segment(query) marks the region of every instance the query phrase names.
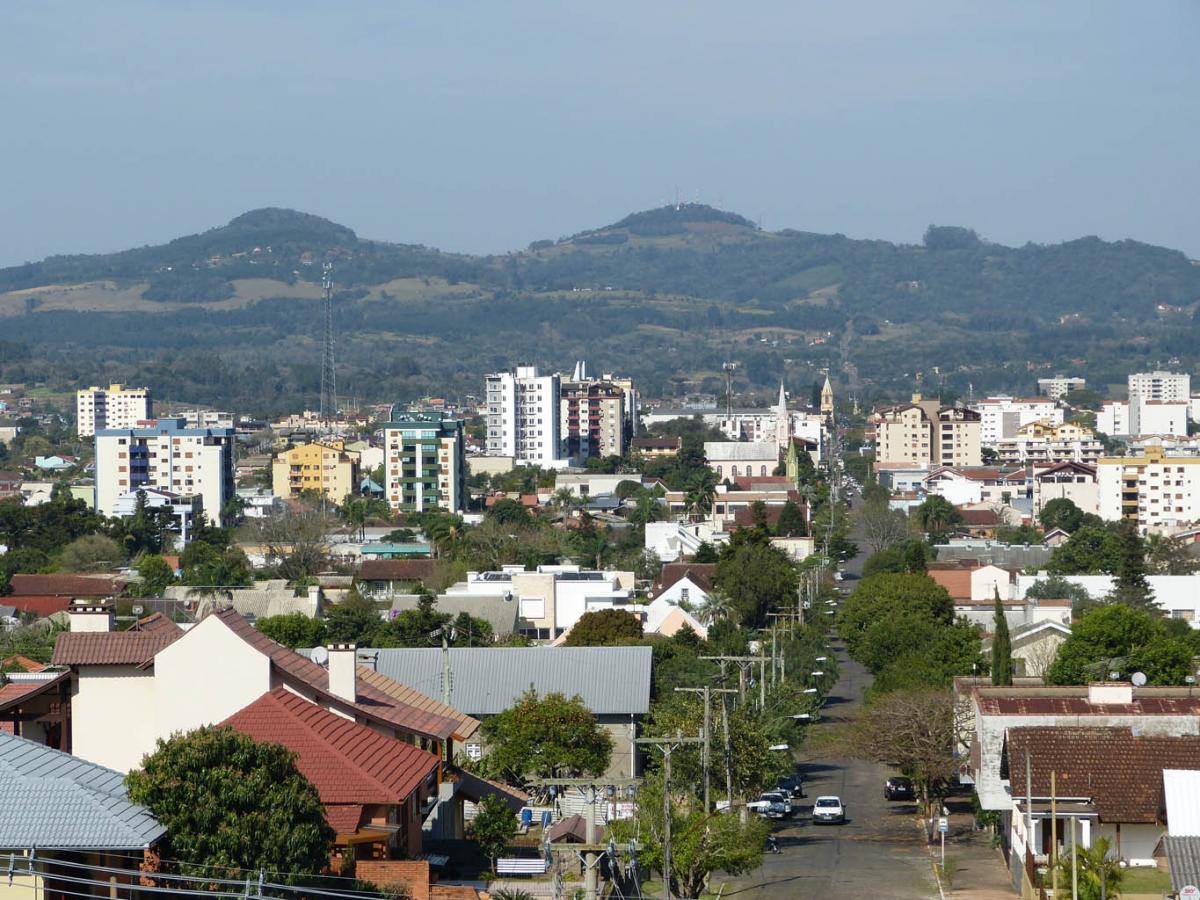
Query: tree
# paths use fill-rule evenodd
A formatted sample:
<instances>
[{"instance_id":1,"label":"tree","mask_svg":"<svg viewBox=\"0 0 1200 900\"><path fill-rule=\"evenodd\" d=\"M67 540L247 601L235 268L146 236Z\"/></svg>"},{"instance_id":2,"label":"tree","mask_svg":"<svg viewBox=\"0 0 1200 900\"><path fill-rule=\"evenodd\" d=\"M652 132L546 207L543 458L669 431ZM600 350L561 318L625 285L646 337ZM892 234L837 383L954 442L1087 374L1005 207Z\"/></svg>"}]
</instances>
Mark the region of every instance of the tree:
<instances>
[{"instance_id":1,"label":"tree","mask_svg":"<svg viewBox=\"0 0 1200 900\"><path fill-rule=\"evenodd\" d=\"M803 511L795 502L787 500L781 509L776 524L776 535L784 537L800 537L807 536L808 528Z\"/></svg>"},{"instance_id":2,"label":"tree","mask_svg":"<svg viewBox=\"0 0 1200 900\"><path fill-rule=\"evenodd\" d=\"M326 632L326 640L331 643L355 643L359 645L369 645L372 639L383 623L379 614L369 602L364 600L360 603L343 603L327 609L325 622Z\"/></svg>"},{"instance_id":3,"label":"tree","mask_svg":"<svg viewBox=\"0 0 1200 900\"><path fill-rule=\"evenodd\" d=\"M290 648L324 646L328 641L325 621L310 617L300 612L285 614L260 618L254 623L257 630L279 643Z\"/></svg>"},{"instance_id":4,"label":"tree","mask_svg":"<svg viewBox=\"0 0 1200 900\"><path fill-rule=\"evenodd\" d=\"M842 605L838 615L839 631L851 656L870 658L880 668L889 661L879 646L883 641L890 641L902 647L905 636L898 632L907 622L924 621L948 625L954 620L954 602L945 589L926 575L885 573L862 579ZM887 630L894 626L898 633L889 636Z\"/></svg>"},{"instance_id":5,"label":"tree","mask_svg":"<svg viewBox=\"0 0 1200 900\"><path fill-rule=\"evenodd\" d=\"M1069 539L1054 550L1047 567L1048 573L1061 575L1115 573L1120 565L1122 546L1117 534L1105 527L1084 525L1074 532Z\"/></svg>"},{"instance_id":6,"label":"tree","mask_svg":"<svg viewBox=\"0 0 1200 900\"><path fill-rule=\"evenodd\" d=\"M910 538L870 555L863 566L863 578L887 572L900 573L925 573L928 561L932 558L932 550L922 538Z\"/></svg>"},{"instance_id":7,"label":"tree","mask_svg":"<svg viewBox=\"0 0 1200 900\"><path fill-rule=\"evenodd\" d=\"M941 495L930 495L915 511L915 517L921 528L928 536L931 543L938 543L952 532L962 521L962 513Z\"/></svg>"},{"instance_id":8,"label":"tree","mask_svg":"<svg viewBox=\"0 0 1200 900\"><path fill-rule=\"evenodd\" d=\"M909 522L903 511L891 509L888 500L873 499L863 503L856 516L858 526L871 553L877 554L886 549L905 540L909 534Z\"/></svg>"},{"instance_id":9,"label":"tree","mask_svg":"<svg viewBox=\"0 0 1200 900\"><path fill-rule=\"evenodd\" d=\"M1074 872L1080 900L1101 900L1105 898L1118 898L1124 877L1118 858L1109 856L1112 842L1106 837L1097 837L1088 848L1079 843L1076 848L1074 861L1069 850L1063 850L1058 856L1058 880L1061 885L1071 885Z\"/></svg>"},{"instance_id":10,"label":"tree","mask_svg":"<svg viewBox=\"0 0 1200 900\"><path fill-rule=\"evenodd\" d=\"M493 871L495 871L496 858L505 850L517 833L518 827L516 816L504 801L494 794L489 794L478 804L475 818L472 824L472 833L480 848L491 861Z\"/></svg>"},{"instance_id":11,"label":"tree","mask_svg":"<svg viewBox=\"0 0 1200 900\"><path fill-rule=\"evenodd\" d=\"M293 583L302 582L327 569L330 549L327 536L335 525L336 519L318 507L255 520L248 528L252 539L264 547L267 564L275 568L279 577ZM365 511L364 501L356 501L361 505L349 507L355 511Z\"/></svg>"},{"instance_id":12,"label":"tree","mask_svg":"<svg viewBox=\"0 0 1200 900\"><path fill-rule=\"evenodd\" d=\"M709 542L703 541L698 546L695 553L693 554L692 561L698 563L716 563L719 558L716 548Z\"/></svg>"},{"instance_id":13,"label":"tree","mask_svg":"<svg viewBox=\"0 0 1200 900\"><path fill-rule=\"evenodd\" d=\"M997 587L994 592L994 602L995 606L991 653L991 676L993 685L1011 685L1013 673L1012 649L1010 633L1002 602Z\"/></svg>"},{"instance_id":14,"label":"tree","mask_svg":"<svg viewBox=\"0 0 1200 900\"><path fill-rule=\"evenodd\" d=\"M492 507L487 511L486 518L503 526L521 525L529 522L530 518L529 513L519 500L508 498L503 498L495 502Z\"/></svg>"},{"instance_id":15,"label":"tree","mask_svg":"<svg viewBox=\"0 0 1200 900\"><path fill-rule=\"evenodd\" d=\"M1180 538L1157 534L1149 534L1145 540L1145 561L1148 572L1158 575L1186 575L1195 573L1200 567L1200 561L1192 556L1189 549L1193 545Z\"/></svg>"},{"instance_id":16,"label":"tree","mask_svg":"<svg viewBox=\"0 0 1200 900\"><path fill-rule=\"evenodd\" d=\"M569 631L565 644L574 647L619 645L639 642L642 636L642 623L636 615L620 609L604 609L584 613Z\"/></svg>"},{"instance_id":17,"label":"tree","mask_svg":"<svg viewBox=\"0 0 1200 900\"><path fill-rule=\"evenodd\" d=\"M296 768L296 754L279 745L257 742L229 727L209 726L158 741L155 751L144 758L142 768L125 776L130 800L145 806L167 827L173 854L181 861L184 874L237 879L264 869L292 882L301 881L326 869L334 833L327 823L318 791Z\"/></svg>"},{"instance_id":18,"label":"tree","mask_svg":"<svg viewBox=\"0 0 1200 900\"><path fill-rule=\"evenodd\" d=\"M1144 610L1121 604L1112 604L1090 610L1073 625L1072 632L1060 647L1054 662L1045 675L1049 684L1084 684L1091 680L1106 679L1109 671L1132 672L1131 663L1140 652L1145 659L1147 648L1168 639L1167 627L1163 620ZM1152 683L1179 683L1188 672L1176 673L1168 657L1159 659L1155 671L1145 672Z\"/></svg>"},{"instance_id":19,"label":"tree","mask_svg":"<svg viewBox=\"0 0 1200 900\"><path fill-rule=\"evenodd\" d=\"M1058 528L1071 534L1083 525L1084 514L1072 500L1065 498L1054 498L1044 505L1039 515L1039 519L1044 529L1048 531Z\"/></svg>"},{"instance_id":20,"label":"tree","mask_svg":"<svg viewBox=\"0 0 1200 900\"><path fill-rule=\"evenodd\" d=\"M1123 521L1118 528L1120 551L1116 572L1115 582L1108 596L1108 601L1144 608L1161 613L1161 609L1153 602L1153 595L1146 578L1144 544L1134 524L1128 521Z\"/></svg>"},{"instance_id":21,"label":"tree","mask_svg":"<svg viewBox=\"0 0 1200 900\"><path fill-rule=\"evenodd\" d=\"M62 549L58 562L60 569L69 572L83 572L114 568L122 564L125 558L124 551L109 537L99 534L89 534L76 539Z\"/></svg>"},{"instance_id":22,"label":"tree","mask_svg":"<svg viewBox=\"0 0 1200 900\"><path fill-rule=\"evenodd\" d=\"M963 727L952 691L946 689L899 690L873 697L851 724L843 738L846 752L853 757L895 766L913 780L928 816L937 807L946 787L957 772L958 762L954 750Z\"/></svg>"},{"instance_id":23,"label":"tree","mask_svg":"<svg viewBox=\"0 0 1200 900\"><path fill-rule=\"evenodd\" d=\"M483 764L488 772L515 785L522 785L532 778L598 776L607 769L612 750L612 738L598 722L579 696L569 699L559 692L540 696L532 687L512 707L484 721L483 729L489 748Z\"/></svg>"},{"instance_id":24,"label":"tree","mask_svg":"<svg viewBox=\"0 0 1200 900\"><path fill-rule=\"evenodd\" d=\"M713 871L735 876L754 870L760 864L769 828L768 824L758 817L750 817L744 822L735 814L709 814L692 798L678 798L673 782L671 809L671 870L669 874L672 897L700 897L706 890ZM639 849L639 866L662 872L664 861L662 847L665 831L662 777L656 774L647 777L640 789L636 821L614 823L614 832L622 843L637 836Z\"/></svg>"},{"instance_id":25,"label":"tree","mask_svg":"<svg viewBox=\"0 0 1200 900\"><path fill-rule=\"evenodd\" d=\"M175 572L163 557L151 554L146 554L138 561L135 567L141 580L138 591L144 596L160 596L166 587L175 582Z\"/></svg>"},{"instance_id":26,"label":"tree","mask_svg":"<svg viewBox=\"0 0 1200 900\"><path fill-rule=\"evenodd\" d=\"M730 600L742 627L761 627L766 624L768 611L796 597L799 577L794 566L786 554L770 543L769 536L760 529L744 528L736 530L731 538L721 549L714 571L713 585Z\"/></svg>"},{"instance_id":27,"label":"tree","mask_svg":"<svg viewBox=\"0 0 1200 900\"><path fill-rule=\"evenodd\" d=\"M1070 581L1060 575L1051 575L1048 577L1034 581L1026 591L1026 598L1042 600L1059 599L1070 599L1075 604L1088 604L1092 599L1088 591L1083 586Z\"/></svg>"}]
</instances>

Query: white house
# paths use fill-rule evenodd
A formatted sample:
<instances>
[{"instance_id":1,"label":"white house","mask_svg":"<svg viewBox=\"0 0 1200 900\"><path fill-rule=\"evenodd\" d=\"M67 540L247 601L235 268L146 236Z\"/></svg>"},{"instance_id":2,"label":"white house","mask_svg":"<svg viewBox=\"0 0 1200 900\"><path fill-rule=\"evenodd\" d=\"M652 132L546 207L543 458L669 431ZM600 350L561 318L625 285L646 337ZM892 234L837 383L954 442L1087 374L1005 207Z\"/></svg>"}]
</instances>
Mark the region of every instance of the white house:
<instances>
[{"instance_id":1,"label":"white house","mask_svg":"<svg viewBox=\"0 0 1200 900\"><path fill-rule=\"evenodd\" d=\"M1194 628L1200 627L1200 573L1188 575L1147 575L1147 582L1156 602L1169 617L1186 621ZM1111 589L1115 580L1111 575L1069 575L1064 577L1066 581L1083 587L1093 599L1103 598ZM1036 580L1049 578L1045 571L1034 575L1017 575L1017 593L1022 599Z\"/></svg>"}]
</instances>

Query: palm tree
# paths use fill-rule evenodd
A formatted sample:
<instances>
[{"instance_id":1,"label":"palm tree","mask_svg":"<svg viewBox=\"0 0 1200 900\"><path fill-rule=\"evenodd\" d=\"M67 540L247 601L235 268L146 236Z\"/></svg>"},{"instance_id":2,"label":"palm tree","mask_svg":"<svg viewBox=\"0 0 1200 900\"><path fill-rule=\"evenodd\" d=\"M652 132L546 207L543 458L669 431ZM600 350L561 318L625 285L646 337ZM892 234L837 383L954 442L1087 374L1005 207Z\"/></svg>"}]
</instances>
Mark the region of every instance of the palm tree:
<instances>
[{"instance_id":1,"label":"palm tree","mask_svg":"<svg viewBox=\"0 0 1200 900\"><path fill-rule=\"evenodd\" d=\"M686 495L685 506L690 515L705 515L711 510L715 497L715 476L709 469L693 478L688 487Z\"/></svg>"},{"instance_id":2,"label":"palm tree","mask_svg":"<svg viewBox=\"0 0 1200 900\"><path fill-rule=\"evenodd\" d=\"M706 627L710 627L717 622L730 620L734 614L734 608L732 600L722 592L716 590L708 594L704 603L693 610L683 602L678 603L681 607L695 614Z\"/></svg>"},{"instance_id":3,"label":"palm tree","mask_svg":"<svg viewBox=\"0 0 1200 900\"><path fill-rule=\"evenodd\" d=\"M1098 837L1090 847L1078 847L1075 854L1075 866L1080 900L1104 900L1118 895L1124 874L1117 859L1109 858L1110 840L1105 837ZM1072 876L1072 854L1065 849L1059 856L1059 884L1071 885Z\"/></svg>"},{"instance_id":4,"label":"palm tree","mask_svg":"<svg viewBox=\"0 0 1200 900\"><path fill-rule=\"evenodd\" d=\"M550 502L553 507L564 516L568 515L578 504L579 499L569 488L563 487L556 490L552 496Z\"/></svg>"}]
</instances>

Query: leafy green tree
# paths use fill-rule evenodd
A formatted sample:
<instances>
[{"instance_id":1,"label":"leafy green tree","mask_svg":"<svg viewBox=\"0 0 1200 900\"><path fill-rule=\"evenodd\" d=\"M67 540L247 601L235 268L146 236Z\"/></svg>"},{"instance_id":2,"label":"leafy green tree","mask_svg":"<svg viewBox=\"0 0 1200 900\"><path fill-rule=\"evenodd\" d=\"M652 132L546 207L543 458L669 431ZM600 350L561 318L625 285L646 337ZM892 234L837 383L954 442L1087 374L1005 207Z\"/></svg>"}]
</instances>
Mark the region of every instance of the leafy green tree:
<instances>
[{"instance_id":1,"label":"leafy green tree","mask_svg":"<svg viewBox=\"0 0 1200 900\"><path fill-rule=\"evenodd\" d=\"M369 604L340 604L327 609L325 618L326 640L331 643L353 643L363 646L368 646L383 623L379 613Z\"/></svg>"},{"instance_id":2,"label":"leafy green tree","mask_svg":"<svg viewBox=\"0 0 1200 900\"><path fill-rule=\"evenodd\" d=\"M59 556L58 565L61 570L69 572L84 572L115 568L123 563L125 559L124 551L110 538L101 534L89 534L77 538L63 548Z\"/></svg>"},{"instance_id":3,"label":"leafy green tree","mask_svg":"<svg viewBox=\"0 0 1200 900\"><path fill-rule=\"evenodd\" d=\"M258 742L228 727L207 726L158 741L155 751L144 758L142 768L125 776L130 799L149 808L168 830L172 850L186 875L240 879L248 873L266 869L291 882L302 882L326 869L334 833L325 820L324 808L317 791L296 768L296 755L282 746Z\"/></svg>"},{"instance_id":4,"label":"leafy green tree","mask_svg":"<svg viewBox=\"0 0 1200 900\"><path fill-rule=\"evenodd\" d=\"M135 567L141 580L139 587L142 596L160 596L166 588L175 582L175 572L162 556L148 554L141 557Z\"/></svg>"},{"instance_id":5,"label":"leafy green tree","mask_svg":"<svg viewBox=\"0 0 1200 900\"><path fill-rule=\"evenodd\" d=\"M1051 574L1063 575L1116 573L1121 564L1122 546L1118 535L1107 528L1085 525L1076 530L1067 541L1055 549L1047 566L1047 571Z\"/></svg>"},{"instance_id":6,"label":"leafy green tree","mask_svg":"<svg viewBox=\"0 0 1200 900\"><path fill-rule=\"evenodd\" d=\"M1086 609L1096 603L1084 586L1069 581L1061 575L1051 575L1046 578L1037 579L1026 591L1026 598L1039 600L1068 599L1072 601L1074 615L1079 616Z\"/></svg>"},{"instance_id":7,"label":"leafy green tree","mask_svg":"<svg viewBox=\"0 0 1200 900\"><path fill-rule=\"evenodd\" d=\"M490 519L504 526L519 525L528 523L530 519L529 513L520 501L512 498L504 498L497 501L488 511L486 515Z\"/></svg>"},{"instance_id":8,"label":"leafy green tree","mask_svg":"<svg viewBox=\"0 0 1200 900\"><path fill-rule=\"evenodd\" d=\"M1055 660L1047 670L1046 679L1049 684L1084 684L1091 680L1107 678L1111 669L1130 674L1142 666L1150 682L1158 684L1180 683L1189 672L1191 651L1182 640L1172 637L1164 621L1146 610L1131 607L1124 604L1111 604L1090 610L1073 625L1072 632L1059 648ZM1179 646L1166 646L1170 641L1177 641ZM1185 658L1187 663L1182 667L1177 664Z\"/></svg>"},{"instance_id":9,"label":"leafy green tree","mask_svg":"<svg viewBox=\"0 0 1200 900\"><path fill-rule=\"evenodd\" d=\"M872 662L865 665L881 668L904 650L906 641L917 640L917 633L924 633L924 622L947 625L953 621L954 611L953 600L945 589L926 575L885 573L862 579L842 605L838 615L838 628L850 655L858 659L869 658ZM898 630L894 635L886 633L891 626Z\"/></svg>"},{"instance_id":10,"label":"leafy green tree","mask_svg":"<svg viewBox=\"0 0 1200 900\"><path fill-rule=\"evenodd\" d=\"M1118 529L1120 552L1114 585L1108 596L1109 602L1118 602L1160 613L1162 609L1153 603L1153 595L1146 578L1144 544L1133 523L1127 521L1121 523Z\"/></svg>"},{"instance_id":11,"label":"leafy green tree","mask_svg":"<svg viewBox=\"0 0 1200 900\"><path fill-rule=\"evenodd\" d=\"M208 543L192 542L185 550L180 560L183 571L182 583L189 586L228 588L253 585L254 579L248 559L240 548L230 546L222 550Z\"/></svg>"},{"instance_id":12,"label":"leafy green tree","mask_svg":"<svg viewBox=\"0 0 1200 900\"><path fill-rule=\"evenodd\" d=\"M1013 674L1012 650L1010 633L1002 602L996 588L994 600L994 622L991 652L992 656L991 675L993 685L1011 685Z\"/></svg>"},{"instance_id":13,"label":"leafy green tree","mask_svg":"<svg viewBox=\"0 0 1200 900\"><path fill-rule=\"evenodd\" d=\"M788 499L780 510L775 529L778 536L787 537L802 537L807 536L808 528L802 509L794 502Z\"/></svg>"},{"instance_id":14,"label":"leafy green tree","mask_svg":"<svg viewBox=\"0 0 1200 900\"><path fill-rule=\"evenodd\" d=\"M636 615L620 609L605 609L585 612L570 630L564 643L568 646L605 646L635 643L642 639L642 623Z\"/></svg>"},{"instance_id":15,"label":"leafy green tree","mask_svg":"<svg viewBox=\"0 0 1200 900\"><path fill-rule=\"evenodd\" d=\"M693 801L671 801L671 871L669 875L672 897L699 897L706 892L713 872L734 876L751 872L760 865L769 829L768 823L758 817L750 817L743 823L738 815L710 815ZM665 835L662 777L654 774L646 779L639 792L638 817L634 821L614 823L614 832L621 842L637 836L639 844L639 866L662 872L664 861L662 846Z\"/></svg>"},{"instance_id":16,"label":"leafy green tree","mask_svg":"<svg viewBox=\"0 0 1200 900\"><path fill-rule=\"evenodd\" d=\"M259 618L255 623L257 630L281 644L290 648L324 646L328 641L325 621L311 617L299 612Z\"/></svg>"},{"instance_id":17,"label":"leafy green tree","mask_svg":"<svg viewBox=\"0 0 1200 900\"><path fill-rule=\"evenodd\" d=\"M1083 525L1084 514L1072 500L1065 498L1055 498L1046 503L1039 514L1039 518L1043 528L1047 531L1059 528L1068 533L1073 533Z\"/></svg>"},{"instance_id":18,"label":"leafy green tree","mask_svg":"<svg viewBox=\"0 0 1200 900\"><path fill-rule=\"evenodd\" d=\"M705 542L701 542L691 560L697 563L716 563L719 558L716 548L711 543Z\"/></svg>"},{"instance_id":19,"label":"leafy green tree","mask_svg":"<svg viewBox=\"0 0 1200 900\"><path fill-rule=\"evenodd\" d=\"M487 771L511 784L522 785L532 778L598 776L607 769L612 751L612 738L596 719L580 697L566 698L562 693L550 693L541 697L532 687L513 706L485 721L483 727L489 749L483 761Z\"/></svg>"},{"instance_id":20,"label":"leafy green tree","mask_svg":"<svg viewBox=\"0 0 1200 900\"><path fill-rule=\"evenodd\" d=\"M1145 560L1147 569L1150 573L1158 575L1188 575L1200 570L1200 560L1192 555L1189 548L1194 545L1180 538L1157 534L1150 534L1145 541Z\"/></svg>"},{"instance_id":21,"label":"leafy green tree","mask_svg":"<svg viewBox=\"0 0 1200 900\"><path fill-rule=\"evenodd\" d=\"M927 534L931 543L939 543L956 529L962 522L962 514L950 502L940 495L930 495L913 513L922 531Z\"/></svg>"},{"instance_id":22,"label":"leafy green tree","mask_svg":"<svg viewBox=\"0 0 1200 900\"><path fill-rule=\"evenodd\" d=\"M472 823L472 835L484 853L491 861L493 871L495 871L496 860L510 844L518 831L517 819L513 812L504 801L494 794L489 794L478 804L476 816Z\"/></svg>"},{"instance_id":23,"label":"leafy green tree","mask_svg":"<svg viewBox=\"0 0 1200 900\"><path fill-rule=\"evenodd\" d=\"M714 587L729 599L738 620L743 627L763 627L767 622L767 612L796 597L798 585L798 575L794 566L786 554L771 544L768 535L760 529L744 528L736 530L730 540L721 548L713 579Z\"/></svg>"}]
</instances>

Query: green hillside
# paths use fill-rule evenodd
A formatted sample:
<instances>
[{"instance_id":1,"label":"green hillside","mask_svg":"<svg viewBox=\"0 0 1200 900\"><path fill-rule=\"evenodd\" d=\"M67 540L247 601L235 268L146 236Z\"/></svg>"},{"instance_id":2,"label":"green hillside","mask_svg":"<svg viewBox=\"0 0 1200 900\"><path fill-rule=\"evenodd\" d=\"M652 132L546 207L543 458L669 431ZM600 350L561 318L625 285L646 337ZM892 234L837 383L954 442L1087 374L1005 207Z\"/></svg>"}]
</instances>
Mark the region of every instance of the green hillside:
<instances>
[{"instance_id":1,"label":"green hillside","mask_svg":"<svg viewBox=\"0 0 1200 900\"><path fill-rule=\"evenodd\" d=\"M340 385L362 402L478 392L483 372L524 359L559 368L586 357L595 367L632 373L653 393L717 389L721 361L737 360L740 393L764 395L783 377L801 396L822 367L863 399L909 390L918 372L948 393L997 389L1029 391L1039 374L1068 370L1100 384L1122 380L1124 371L1149 365L1196 366L1200 268L1179 252L1131 241L1105 242L1091 236L1060 244L1007 247L988 242L964 227L930 227L921 244L901 244L795 231L765 232L741 216L696 204L679 204L633 214L611 225L502 256L477 257L369 240L320 217L281 209L256 210L201 234L114 254L61 256L0 271L0 322L9 336L0 347L0 381L42 380L56 388L111 377L154 384L160 396L271 412L315 399L319 378L319 288L322 262L334 263Z\"/></svg>"}]
</instances>

